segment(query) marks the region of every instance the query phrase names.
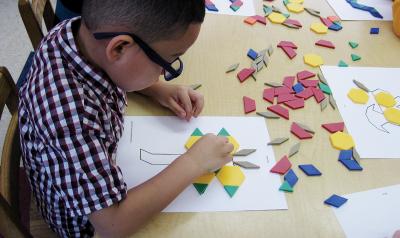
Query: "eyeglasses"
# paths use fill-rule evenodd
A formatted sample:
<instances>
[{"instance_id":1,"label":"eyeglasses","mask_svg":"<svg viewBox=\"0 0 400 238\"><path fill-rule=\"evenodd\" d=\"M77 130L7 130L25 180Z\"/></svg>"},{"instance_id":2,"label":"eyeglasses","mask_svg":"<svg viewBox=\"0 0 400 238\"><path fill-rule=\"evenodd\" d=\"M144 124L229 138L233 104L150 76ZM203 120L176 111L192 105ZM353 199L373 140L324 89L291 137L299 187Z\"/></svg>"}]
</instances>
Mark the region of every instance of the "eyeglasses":
<instances>
[{"instance_id":1,"label":"eyeglasses","mask_svg":"<svg viewBox=\"0 0 400 238\"><path fill-rule=\"evenodd\" d=\"M157 53L147 44L137 36L132 33L124 32L102 32L98 33L93 33L94 38L98 40L106 39L115 37L121 35L127 35L131 37L138 45L142 49L149 59L164 69L164 77L166 81L169 81L176 78L182 74L183 68L183 63L179 57L170 63L165 60Z\"/></svg>"}]
</instances>

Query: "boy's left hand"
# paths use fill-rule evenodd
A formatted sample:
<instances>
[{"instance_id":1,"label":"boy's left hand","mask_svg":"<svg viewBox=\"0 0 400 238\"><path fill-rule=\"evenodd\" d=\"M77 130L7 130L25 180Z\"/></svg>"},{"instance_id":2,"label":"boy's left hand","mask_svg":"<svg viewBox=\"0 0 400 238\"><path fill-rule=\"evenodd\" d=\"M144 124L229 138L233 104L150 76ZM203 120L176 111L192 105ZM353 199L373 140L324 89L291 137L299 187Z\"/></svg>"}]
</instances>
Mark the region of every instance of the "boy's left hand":
<instances>
[{"instance_id":1,"label":"boy's left hand","mask_svg":"<svg viewBox=\"0 0 400 238\"><path fill-rule=\"evenodd\" d=\"M162 105L168 108L176 114L180 118L189 121L192 116L196 118L201 112L204 106L204 96L191 88L186 86L176 85L171 85L164 83L160 83L156 86L154 94L150 95Z\"/></svg>"}]
</instances>

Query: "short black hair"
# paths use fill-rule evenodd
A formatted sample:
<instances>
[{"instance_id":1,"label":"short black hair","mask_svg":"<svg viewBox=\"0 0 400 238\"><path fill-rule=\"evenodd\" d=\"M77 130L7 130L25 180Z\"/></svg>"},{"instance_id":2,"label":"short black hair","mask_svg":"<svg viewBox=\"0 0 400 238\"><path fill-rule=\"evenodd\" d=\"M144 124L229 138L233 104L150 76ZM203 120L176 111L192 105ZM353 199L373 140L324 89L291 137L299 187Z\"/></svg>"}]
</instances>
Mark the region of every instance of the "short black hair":
<instances>
[{"instance_id":1,"label":"short black hair","mask_svg":"<svg viewBox=\"0 0 400 238\"><path fill-rule=\"evenodd\" d=\"M137 35L144 40L148 42L153 42L161 40L170 39L178 34L185 32L190 24L195 23L203 23L205 15L205 4L204 0L84 0L82 8L82 20L91 32L99 31L104 26L123 28Z\"/></svg>"}]
</instances>

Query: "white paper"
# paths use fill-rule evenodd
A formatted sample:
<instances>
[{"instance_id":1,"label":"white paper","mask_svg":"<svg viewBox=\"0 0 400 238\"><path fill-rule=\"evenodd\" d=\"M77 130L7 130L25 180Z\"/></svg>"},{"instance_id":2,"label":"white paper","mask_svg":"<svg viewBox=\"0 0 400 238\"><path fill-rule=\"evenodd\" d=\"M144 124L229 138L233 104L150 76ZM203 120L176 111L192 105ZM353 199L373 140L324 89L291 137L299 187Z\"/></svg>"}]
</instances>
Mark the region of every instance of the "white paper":
<instances>
[{"instance_id":1,"label":"white paper","mask_svg":"<svg viewBox=\"0 0 400 238\"><path fill-rule=\"evenodd\" d=\"M392 7L393 1L391 0L358 0L358 3L372 7L374 7L383 17L383 19L377 18L371 15L369 12L353 8L350 4L345 1L347 0L327 0L330 5L341 19L342 20L363 20L386 21L392 21L393 19Z\"/></svg>"},{"instance_id":2,"label":"white paper","mask_svg":"<svg viewBox=\"0 0 400 238\"><path fill-rule=\"evenodd\" d=\"M164 169L167 165L150 165L159 163L160 159L152 159L150 155L145 153L145 160L156 161L150 164L140 159L140 148L155 154L181 154L187 150L183 146L194 130L198 128L204 133L212 133L216 134L224 127L238 142L241 148L258 150L246 157L234 157L234 160L247 160L262 167L257 170L242 170L246 179L231 199L217 178L215 177L203 195L199 195L191 184L163 211L168 212L194 212L217 211L265 210L288 209L284 193L278 191L281 183L278 175L269 172L275 163L274 154L271 147L266 145L270 141L264 118L257 117L200 117L189 122L183 121L175 117L125 117L125 130L118 147L117 162L121 169L125 180L129 188L139 185L152 177ZM170 156L166 155L165 160L171 161Z\"/></svg>"},{"instance_id":3,"label":"white paper","mask_svg":"<svg viewBox=\"0 0 400 238\"><path fill-rule=\"evenodd\" d=\"M348 67L322 66L321 70L327 80L344 121L347 129L355 141L356 148L361 158L400 158L400 149L399 145L400 131L400 126L388 123L382 112L385 108L378 105L375 100L374 94L383 91L390 92L396 99L398 104L394 107L400 108L400 68L380 68L358 67ZM354 79L362 83L370 90L377 90L373 93L369 93L369 101L364 105L353 103L347 95L351 88L358 88L353 82Z\"/></svg>"},{"instance_id":4,"label":"white paper","mask_svg":"<svg viewBox=\"0 0 400 238\"><path fill-rule=\"evenodd\" d=\"M400 185L391 186L342 196L349 200L339 208L333 208L335 214L345 233L347 238L392 238L395 231L400 230Z\"/></svg>"},{"instance_id":5,"label":"white paper","mask_svg":"<svg viewBox=\"0 0 400 238\"><path fill-rule=\"evenodd\" d=\"M254 3L254 0L242 0L243 4L236 12L231 9L230 6L232 2L228 0L211 0L217 8L219 12L209 11L206 9L206 13L217 14L231 15L244 16L252 16L256 15Z\"/></svg>"}]
</instances>

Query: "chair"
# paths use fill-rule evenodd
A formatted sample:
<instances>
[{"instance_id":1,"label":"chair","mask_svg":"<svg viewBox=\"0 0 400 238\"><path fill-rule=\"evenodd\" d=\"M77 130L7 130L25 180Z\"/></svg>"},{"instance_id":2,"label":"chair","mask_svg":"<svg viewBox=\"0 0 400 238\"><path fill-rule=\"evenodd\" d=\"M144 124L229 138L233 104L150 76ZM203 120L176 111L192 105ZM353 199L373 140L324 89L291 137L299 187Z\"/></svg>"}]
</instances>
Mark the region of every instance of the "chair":
<instances>
[{"instance_id":1,"label":"chair","mask_svg":"<svg viewBox=\"0 0 400 238\"><path fill-rule=\"evenodd\" d=\"M12 237L30 237L34 236L29 231L29 220L29 216L35 218L35 225L34 229L35 233L38 237L55 237L55 233L49 229L40 216L37 211L33 210L29 212L31 204L29 186L26 181L25 172L20 169L21 150L20 147L18 123L18 96L15 83L8 71L5 67L0 67L0 118L2 118L4 107L6 106L11 114L11 118L4 141L3 150L1 156L0 165L0 237L4 236L5 238ZM20 190L24 191L24 194L19 194ZM20 189L25 186L28 189Z\"/></svg>"},{"instance_id":2,"label":"chair","mask_svg":"<svg viewBox=\"0 0 400 238\"><path fill-rule=\"evenodd\" d=\"M48 31L55 26L59 22L56 16L49 0L19 0L18 3L19 11L24 24L34 49L35 50L37 49L41 41L44 36L45 32L44 30ZM45 24L46 28L45 30L42 26L42 20Z\"/></svg>"},{"instance_id":3,"label":"chair","mask_svg":"<svg viewBox=\"0 0 400 238\"><path fill-rule=\"evenodd\" d=\"M15 176L19 173L19 169L21 153L19 142L18 119L18 101L17 92L14 81L6 68L0 66L0 117L3 113L4 108L6 105L12 116L5 138L3 150L1 157L0 180L0 229L3 236L8 237L31 237L26 228L22 226L19 216L19 191L18 187L19 183L19 176Z\"/></svg>"}]
</instances>

